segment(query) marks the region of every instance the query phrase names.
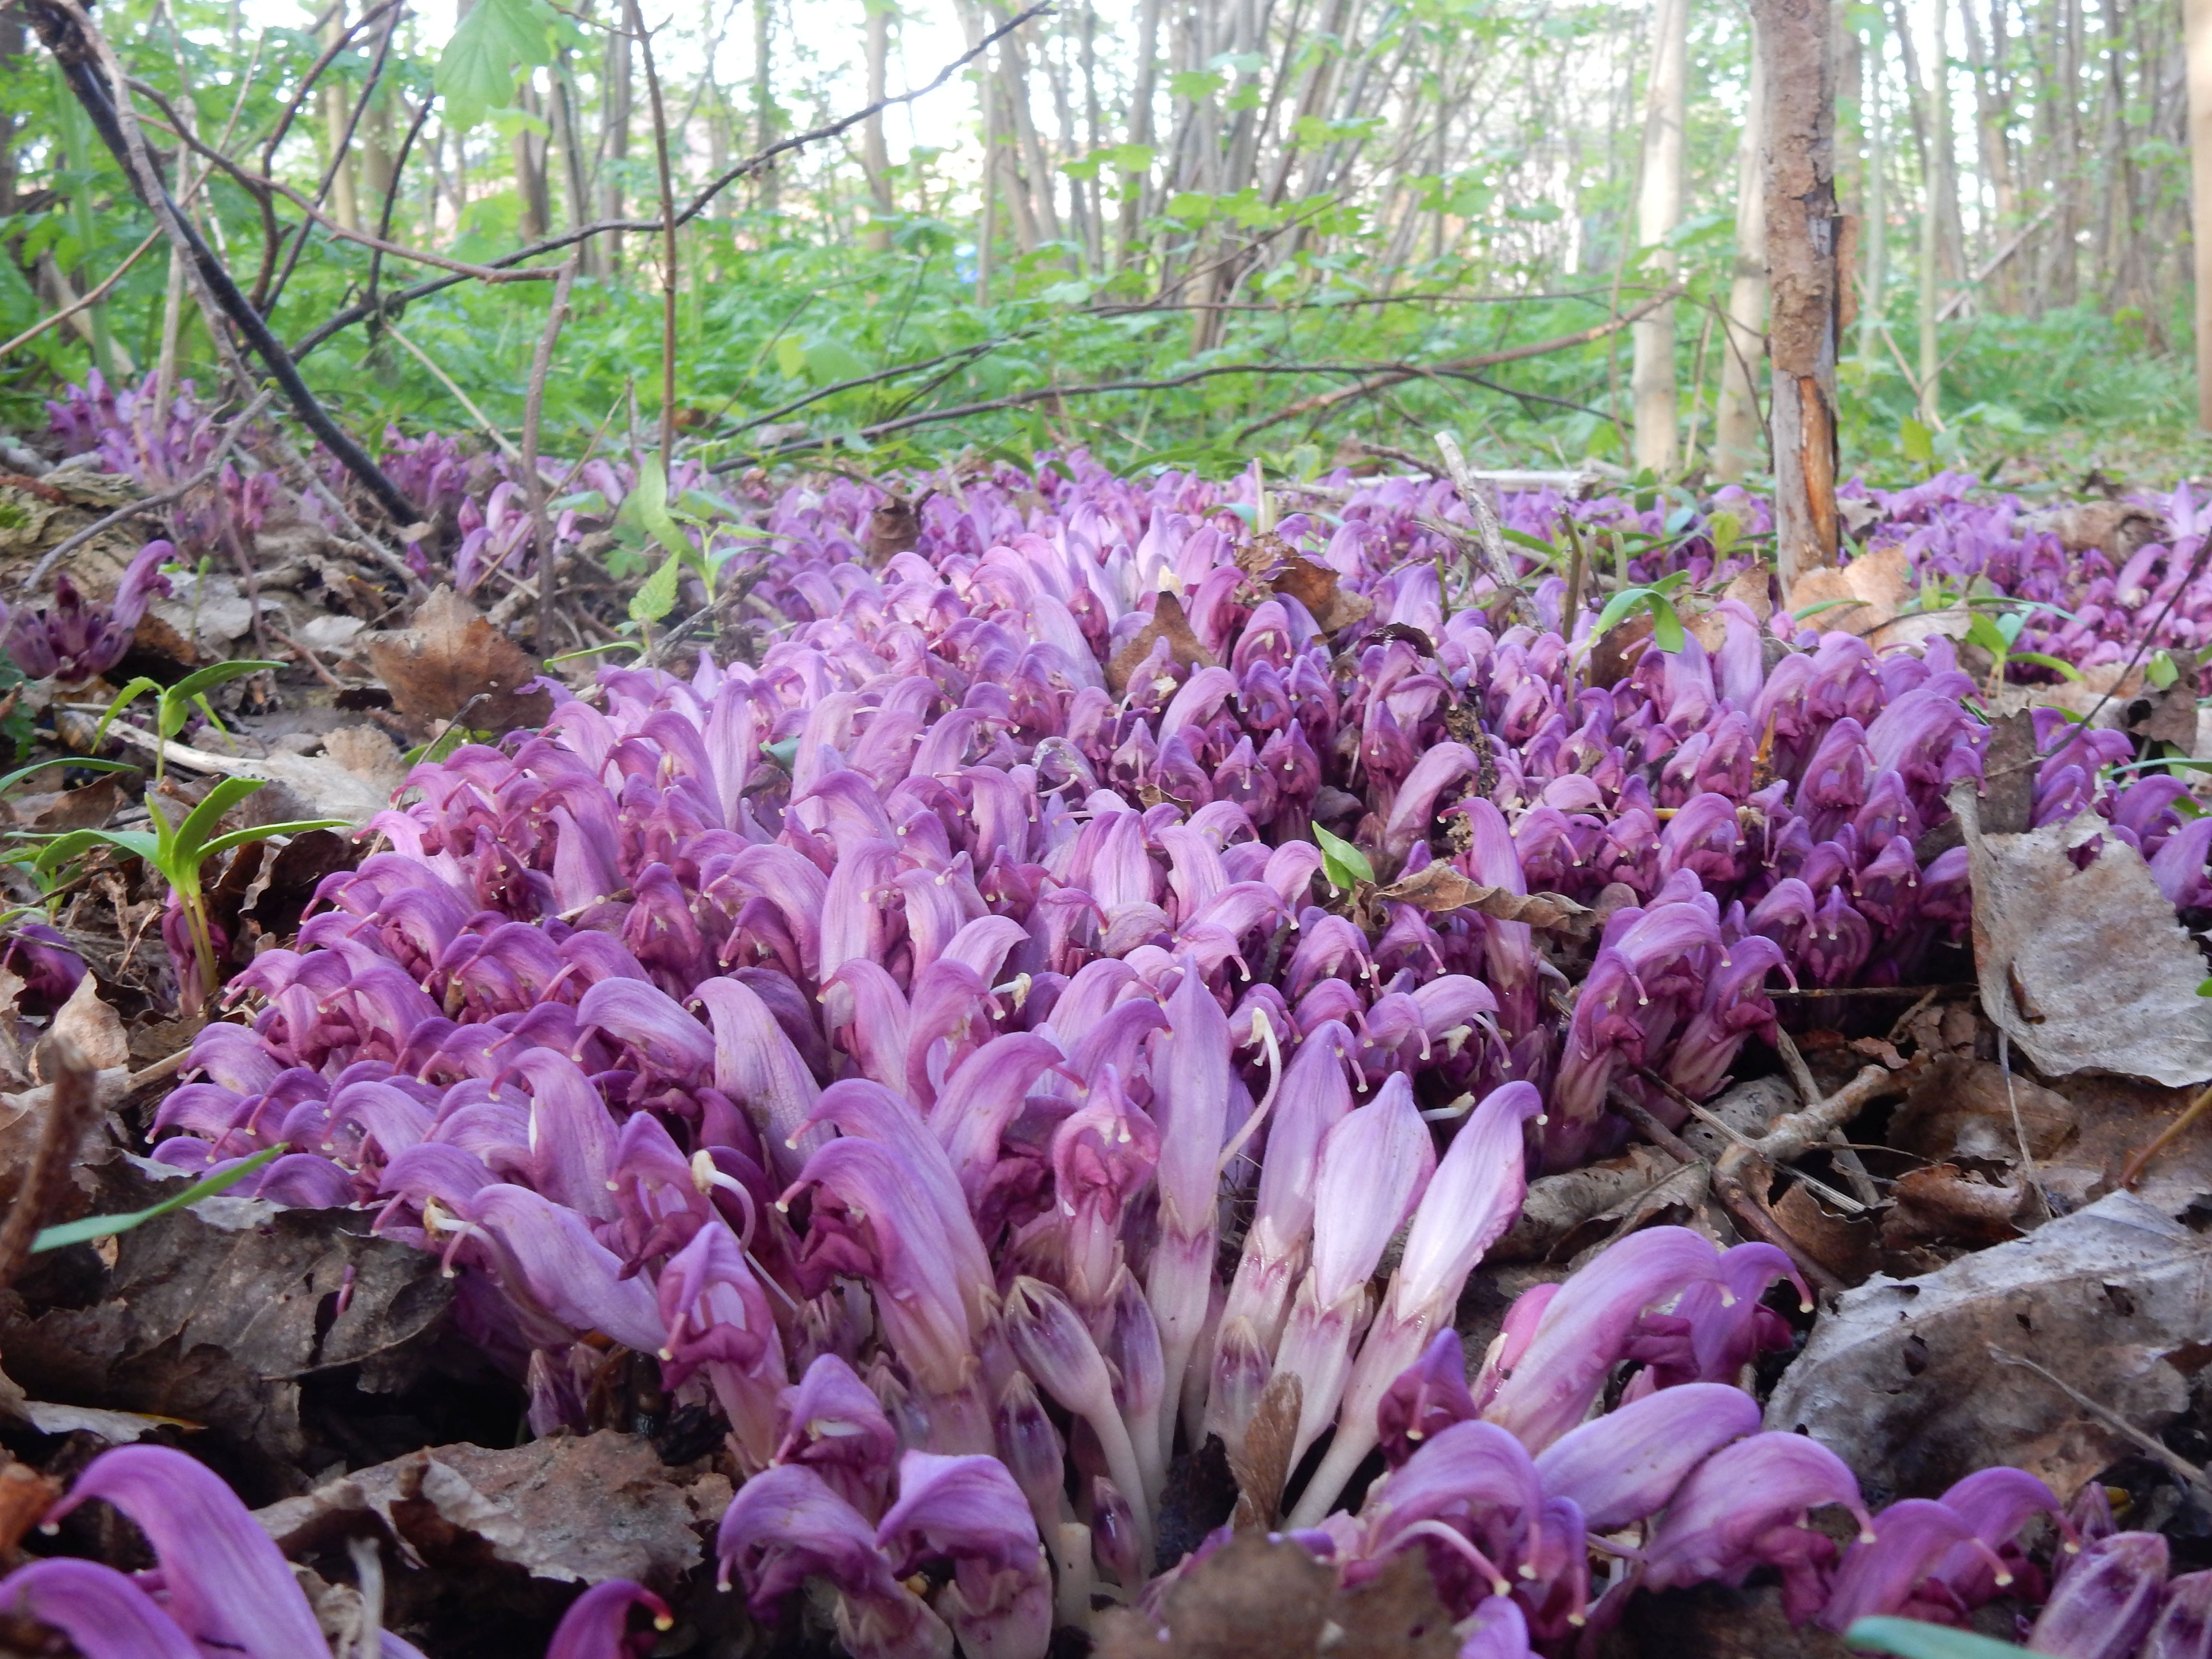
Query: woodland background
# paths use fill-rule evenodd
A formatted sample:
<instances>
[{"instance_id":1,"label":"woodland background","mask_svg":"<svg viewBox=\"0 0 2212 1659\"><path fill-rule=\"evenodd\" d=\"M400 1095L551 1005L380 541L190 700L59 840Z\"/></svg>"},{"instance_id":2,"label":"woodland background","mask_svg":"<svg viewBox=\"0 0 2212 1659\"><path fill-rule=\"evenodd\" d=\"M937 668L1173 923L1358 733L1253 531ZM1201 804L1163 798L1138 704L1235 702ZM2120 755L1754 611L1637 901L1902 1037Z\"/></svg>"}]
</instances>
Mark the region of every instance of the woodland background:
<instances>
[{"instance_id":1,"label":"woodland background","mask_svg":"<svg viewBox=\"0 0 2212 1659\"><path fill-rule=\"evenodd\" d=\"M1268 464L1307 477L1351 443L1425 449L1425 432L1451 425L1492 465L1619 464L1729 478L1765 468L1762 428L1735 378L1763 391L1751 18L1736 4L1497 0L1060 0L925 96L778 158L714 195L675 238L676 420L688 453L722 468L802 453L871 473L972 447L1014 459L1080 444L1113 465ZM341 423L374 441L388 425L519 432L550 283L480 283L346 239L362 234L471 266L609 219L637 228L586 240L543 417L549 453L657 421L667 252L656 234L664 139L671 195L681 205L750 153L929 80L1014 14L969 0L491 0L295 9L285 1L128 0L100 8L176 191ZM2189 167L2180 0L1915 0L1837 6L1837 195L1848 222L1841 389L1843 467L1890 479L1960 462L2019 484L2052 471L2169 477L2191 469ZM100 299L3 355L0 424L33 427L57 380L213 380L210 343L161 237L17 6L0 15L0 334L12 337L88 293ZM1620 320L1677 287L1638 329Z\"/></svg>"}]
</instances>

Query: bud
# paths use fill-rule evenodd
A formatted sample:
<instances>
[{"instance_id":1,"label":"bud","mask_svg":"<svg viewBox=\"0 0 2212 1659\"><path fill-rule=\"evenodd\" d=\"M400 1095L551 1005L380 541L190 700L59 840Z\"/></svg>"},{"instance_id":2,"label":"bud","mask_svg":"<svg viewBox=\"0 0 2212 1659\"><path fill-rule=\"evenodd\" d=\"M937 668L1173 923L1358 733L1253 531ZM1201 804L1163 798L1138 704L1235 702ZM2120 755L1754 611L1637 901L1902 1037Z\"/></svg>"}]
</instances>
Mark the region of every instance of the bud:
<instances>
[{"instance_id":1,"label":"bud","mask_svg":"<svg viewBox=\"0 0 2212 1659\"><path fill-rule=\"evenodd\" d=\"M2033 1650L2066 1659L2126 1659L2138 1649L2160 1613L2169 1560L2168 1545L2163 1535L2144 1532L2120 1532L2087 1546L2061 1578L2034 1625L2027 1644Z\"/></svg>"}]
</instances>

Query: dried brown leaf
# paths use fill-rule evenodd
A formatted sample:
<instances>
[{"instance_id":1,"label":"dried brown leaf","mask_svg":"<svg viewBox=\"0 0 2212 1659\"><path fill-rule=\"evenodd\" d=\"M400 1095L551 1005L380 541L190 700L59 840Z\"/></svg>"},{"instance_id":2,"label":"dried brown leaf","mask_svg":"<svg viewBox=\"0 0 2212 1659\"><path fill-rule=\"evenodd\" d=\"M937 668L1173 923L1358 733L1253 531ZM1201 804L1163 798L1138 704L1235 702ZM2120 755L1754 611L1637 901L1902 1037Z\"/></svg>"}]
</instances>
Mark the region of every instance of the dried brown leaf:
<instances>
[{"instance_id":1,"label":"dried brown leaf","mask_svg":"<svg viewBox=\"0 0 2212 1659\"><path fill-rule=\"evenodd\" d=\"M2105 833L2110 825L2094 813L2017 835L1982 834L1972 785L1962 781L1949 796L1969 845L1973 902L1973 944L1984 1012L2045 1075L2056 1076L2094 1067L2178 1085L2212 1078L2212 1000L2195 994L2205 975L2203 957L2134 848ZM2101 848L2085 869L2076 869L2071 853L2101 835Z\"/></svg>"},{"instance_id":2,"label":"dried brown leaf","mask_svg":"<svg viewBox=\"0 0 2212 1659\"><path fill-rule=\"evenodd\" d=\"M441 586L422 603L409 628L377 637L366 646L370 663L392 695L397 708L417 735L428 735L439 724L457 719L471 730L498 732L543 724L551 708L546 694L526 690L540 672L539 664L451 589Z\"/></svg>"},{"instance_id":3,"label":"dried brown leaf","mask_svg":"<svg viewBox=\"0 0 2212 1659\"><path fill-rule=\"evenodd\" d=\"M1442 1603L1423 1551L1405 1550L1394 1556L1376 1577L1353 1589L1340 1593L1331 1610L1330 1624L1341 1634L1326 1645L1328 1659L1455 1659L1459 1645L1451 1613Z\"/></svg>"},{"instance_id":4,"label":"dried brown leaf","mask_svg":"<svg viewBox=\"0 0 2212 1659\"><path fill-rule=\"evenodd\" d=\"M1105 672L1109 688L1115 696L1125 695L1130 678L1152 652L1155 642L1164 638L1168 641L1171 659L1177 667L1186 672L1194 668L1218 665L1218 659L1194 635L1179 598L1164 591L1156 595L1152 617L1113 658Z\"/></svg>"},{"instance_id":5,"label":"dried brown leaf","mask_svg":"<svg viewBox=\"0 0 2212 1659\"><path fill-rule=\"evenodd\" d=\"M898 553L914 548L920 541L921 526L916 504L894 494L886 502L875 507L871 514L866 550L870 566L879 568Z\"/></svg>"},{"instance_id":6,"label":"dried brown leaf","mask_svg":"<svg viewBox=\"0 0 2212 1659\"><path fill-rule=\"evenodd\" d=\"M2212 1326L2212 1244L2131 1194L2115 1193L2077 1212L2048 1221L2025 1237L1962 1256L1940 1270L1907 1281L1877 1277L1821 1312L1803 1352L1784 1374L1769 1403L1768 1428L1809 1433L1841 1455L1866 1484L1904 1496L1934 1496L1969 1470L1995 1463L2018 1464L2067 1493L2119 1455L2124 1443L2033 1373L1991 1361L1992 1345L2059 1371L2086 1395L2152 1433L2188 1404L2188 1382L2167 1358L2193 1348Z\"/></svg>"},{"instance_id":7,"label":"dried brown leaf","mask_svg":"<svg viewBox=\"0 0 2212 1659\"><path fill-rule=\"evenodd\" d=\"M1792 1182L1780 1199L1770 1206L1771 1213L1796 1245L1840 1279L1854 1284L1864 1281L1879 1266L1879 1242L1876 1225L1869 1218L1833 1215L1802 1186Z\"/></svg>"},{"instance_id":8,"label":"dried brown leaf","mask_svg":"<svg viewBox=\"0 0 2212 1659\"><path fill-rule=\"evenodd\" d=\"M1310 612L1322 632L1330 635L1369 616L1374 608L1372 601L1358 594L1341 591L1338 572L1291 553L1286 562L1286 568L1270 582L1274 592L1294 599Z\"/></svg>"},{"instance_id":9,"label":"dried brown leaf","mask_svg":"<svg viewBox=\"0 0 2212 1659\"><path fill-rule=\"evenodd\" d=\"M1892 1190L1893 1205L1881 1220L1881 1240L1885 1248L1893 1250L1936 1243L1980 1245L1999 1243L2019 1236L2014 1218L2033 1205L2024 1182L1996 1185L1974 1178L1954 1165L1944 1164L1912 1170L1898 1179Z\"/></svg>"},{"instance_id":10,"label":"dried brown leaf","mask_svg":"<svg viewBox=\"0 0 2212 1659\"><path fill-rule=\"evenodd\" d=\"M130 1058L128 1039L118 1014L100 996L94 975L88 973L55 1015L46 1042L41 1042L33 1060L41 1081L50 1077L49 1063L44 1060L48 1042L73 1043L83 1062L96 1073L129 1065Z\"/></svg>"},{"instance_id":11,"label":"dried brown leaf","mask_svg":"<svg viewBox=\"0 0 2212 1659\"><path fill-rule=\"evenodd\" d=\"M40 1522L46 1511L59 1500L64 1490L62 1483L44 1475L32 1467L0 1453L0 1561L12 1560L22 1539Z\"/></svg>"},{"instance_id":12,"label":"dried brown leaf","mask_svg":"<svg viewBox=\"0 0 2212 1659\"><path fill-rule=\"evenodd\" d=\"M2096 548L2122 561L2169 532L2161 515L2144 506L2128 501L2100 501L2068 504L2024 515L2017 521L2020 529L2055 532L2068 552L2081 552Z\"/></svg>"},{"instance_id":13,"label":"dried brown leaf","mask_svg":"<svg viewBox=\"0 0 2212 1659\"><path fill-rule=\"evenodd\" d=\"M1269 1381L1240 1444L1228 1454L1230 1467L1239 1490L1233 1522L1237 1529L1274 1526L1282 1492L1291 1472L1303 1399L1303 1382L1297 1374L1280 1371Z\"/></svg>"},{"instance_id":14,"label":"dried brown leaf","mask_svg":"<svg viewBox=\"0 0 2212 1659\"><path fill-rule=\"evenodd\" d=\"M1139 1612L1117 1609L1100 1616L1095 1633L1097 1659L1301 1659L1316 1653L1336 1595L1337 1574L1294 1542L1254 1530L1241 1533L1220 1550L1180 1576L1168 1592L1163 1607L1164 1631Z\"/></svg>"},{"instance_id":15,"label":"dried brown leaf","mask_svg":"<svg viewBox=\"0 0 2212 1659\"><path fill-rule=\"evenodd\" d=\"M2018 1164L2020 1135L2013 1125L2015 1108L2030 1156L2039 1163L2055 1155L2076 1130L2076 1113L2067 1098L2014 1071L2008 1100L2005 1073L1997 1065L1963 1056L1940 1053L1933 1057L1889 1123L1887 1138L1890 1146L1938 1162L1960 1158Z\"/></svg>"},{"instance_id":16,"label":"dried brown leaf","mask_svg":"<svg viewBox=\"0 0 2212 1659\"><path fill-rule=\"evenodd\" d=\"M349 1517L367 1512L380 1518L410 1559L431 1565L478 1565L488 1557L543 1580L592 1584L622 1577L667 1585L702 1560L698 1522L720 1514L732 1495L728 1480L719 1474L695 1476L665 1465L647 1436L609 1431L582 1437L553 1436L505 1450L459 1443L425 1449L338 1478L308 1493L256 1512L264 1528L288 1552L308 1548L347 1528Z\"/></svg>"},{"instance_id":17,"label":"dried brown leaf","mask_svg":"<svg viewBox=\"0 0 2212 1659\"><path fill-rule=\"evenodd\" d=\"M1498 920L1520 922L1539 929L1582 934L1600 920L1595 911L1554 893L1516 894L1505 888L1476 884L1449 863L1432 863L1411 877L1378 890L1375 896L1382 900L1409 903L1432 915L1469 908Z\"/></svg>"},{"instance_id":18,"label":"dried brown leaf","mask_svg":"<svg viewBox=\"0 0 2212 1659\"><path fill-rule=\"evenodd\" d=\"M1914 587L1914 575L1905 548L1901 544L1854 557L1847 566L1818 568L1797 578L1787 597L1793 613L1802 614L1809 605L1830 605L1808 619L1808 625L1820 633L1840 631L1864 637L1898 617Z\"/></svg>"}]
</instances>

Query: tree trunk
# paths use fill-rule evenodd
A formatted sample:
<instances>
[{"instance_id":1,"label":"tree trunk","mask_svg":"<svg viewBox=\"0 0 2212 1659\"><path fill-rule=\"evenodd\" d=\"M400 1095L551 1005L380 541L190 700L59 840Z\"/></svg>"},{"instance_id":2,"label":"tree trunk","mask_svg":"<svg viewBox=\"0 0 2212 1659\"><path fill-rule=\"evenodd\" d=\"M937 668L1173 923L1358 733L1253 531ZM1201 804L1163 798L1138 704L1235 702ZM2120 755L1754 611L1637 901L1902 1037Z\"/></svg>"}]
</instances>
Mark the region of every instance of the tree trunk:
<instances>
[{"instance_id":1,"label":"tree trunk","mask_svg":"<svg viewBox=\"0 0 2212 1659\"><path fill-rule=\"evenodd\" d=\"M1736 253L1723 344L1722 385L1716 422L1713 472L1723 482L1741 482L1747 471L1764 459L1756 374L1764 360L1766 292L1764 138L1761 128L1765 110L1764 67L1754 27L1746 118L1739 145Z\"/></svg>"},{"instance_id":2,"label":"tree trunk","mask_svg":"<svg viewBox=\"0 0 2212 1659\"><path fill-rule=\"evenodd\" d=\"M528 126L517 123L512 143L513 162L521 207L520 224L521 240L527 242L542 240L551 234L550 196L545 144ZM517 98L518 107L526 113L544 118L544 101L535 85L534 72L523 84Z\"/></svg>"},{"instance_id":3,"label":"tree trunk","mask_svg":"<svg viewBox=\"0 0 2212 1659\"><path fill-rule=\"evenodd\" d=\"M2187 117L2191 164L2191 201L2193 217L2194 313L2199 426L2212 431L2212 0L2183 0L2188 95Z\"/></svg>"},{"instance_id":4,"label":"tree trunk","mask_svg":"<svg viewBox=\"0 0 2212 1659\"><path fill-rule=\"evenodd\" d=\"M331 215L345 228L359 231L361 225L354 160L345 149L346 133L350 117L350 102L343 83L334 71L325 73L316 89L323 123L322 155L326 169L334 158L337 165L329 198ZM327 49L345 34L347 6L342 1L331 9L322 34L322 45Z\"/></svg>"},{"instance_id":5,"label":"tree trunk","mask_svg":"<svg viewBox=\"0 0 2212 1659\"><path fill-rule=\"evenodd\" d=\"M777 125L772 81L772 0L754 0L754 145L756 151L764 149L775 140ZM772 216L779 208L780 175L776 165L771 161L757 173L757 201L763 212Z\"/></svg>"},{"instance_id":6,"label":"tree trunk","mask_svg":"<svg viewBox=\"0 0 2212 1659\"><path fill-rule=\"evenodd\" d=\"M617 8L614 26L609 33L603 78L599 177L599 216L605 220L623 217L624 202L620 166L629 152L632 106L632 43ZM607 245L606 268L610 276L621 270L623 237L612 232L605 240Z\"/></svg>"},{"instance_id":7,"label":"tree trunk","mask_svg":"<svg viewBox=\"0 0 2212 1659\"><path fill-rule=\"evenodd\" d=\"M1862 290L1858 355L1869 364L1877 356L1886 301L1888 214L1887 173L1888 166L1880 34L1875 33L1868 43L1870 49L1861 55L1867 76L1862 108L1868 143L1865 234L1866 263Z\"/></svg>"},{"instance_id":8,"label":"tree trunk","mask_svg":"<svg viewBox=\"0 0 2212 1659\"><path fill-rule=\"evenodd\" d=\"M1656 0L1638 209L1638 243L1647 249L1662 244L1680 222L1683 194L1684 131L1686 116L1687 0ZM1674 306L1669 302L1632 325L1633 362L1634 456L1638 466L1662 475L1674 471L1680 460L1674 342ZM1660 281L1671 280L1677 261L1670 251L1648 255L1643 264Z\"/></svg>"},{"instance_id":9,"label":"tree trunk","mask_svg":"<svg viewBox=\"0 0 2212 1659\"><path fill-rule=\"evenodd\" d=\"M872 206L872 217L862 239L865 246L872 252L888 252L891 246L890 217L895 210L890 174L890 162L881 112L869 115L862 128L862 158ZM866 101L872 106L885 98L891 15L889 4L881 0L866 0Z\"/></svg>"},{"instance_id":10,"label":"tree trunk","mask_svg":"<svg viewBox=\"0 0 2212 1659\"><path fill-rule=\"evenodd\" d=\"M1785 596L1800 574L1837 562L1838 547L1835 486L1838 463L1835 379L1838 304L1836 253L1839 228L1833 185L1833 77L1826 0L1756 0L1754 13L1765 64L1767 262L1771 300L1771 447L1774 462L1778 576Z\"/></svg>"},{"instance_id":11,"label":"tree trunk","mask_svg":"<svg viewBox=\"0 0 2212 1659\"><path fill-rule=\"evenodd\" d=\"M1162 0L1141 0L1134 78L1129 104L1128 143L1148 152L1155 143L1154 103ZM1127 266L1137 245L1152 175L1149 160L1143 172L1123 171L1118 174L1122 193L1119 218L1117 266Z\"/></svg>"},{"instance_id":12,"label":"tree trunk","mask_svg":"<svg viewBox=\"0 0 2212 1659\"><path fill-rule=\"evenodd\" d=\"M1941 350L1937 323L1946 240L1944 204L1950 192L1951 170L1948 58L1945 46L1946 0L1929 0L1929 35L1925 58L1928 78L1924 89L1929 117L1918 276L1918 419L1932 429L1940 424Z\"/></svg>"}]
</instances>

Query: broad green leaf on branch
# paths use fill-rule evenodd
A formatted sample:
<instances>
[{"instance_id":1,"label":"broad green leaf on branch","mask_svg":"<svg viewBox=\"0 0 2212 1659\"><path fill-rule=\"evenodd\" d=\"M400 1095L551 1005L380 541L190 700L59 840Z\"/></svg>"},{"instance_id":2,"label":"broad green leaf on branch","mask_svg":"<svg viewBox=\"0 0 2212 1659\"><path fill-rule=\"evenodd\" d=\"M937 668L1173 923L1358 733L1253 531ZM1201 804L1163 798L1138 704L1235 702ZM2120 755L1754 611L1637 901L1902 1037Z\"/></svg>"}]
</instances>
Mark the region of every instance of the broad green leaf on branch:
<instances>
[{"instance_id":1,"label":"broad green leaf on branch","mask_svg":"<svg viewBox=\"0 0 2212 1659\"><path fill-rule=\"evenodd\" d=\"M479 0L461 16L438 62L433 84L445 100L449 121L464 131L481 121L489 109L513 104L518 71L551 64L554 58L550 33L555 15L543 0Z\"/></svg>"}]
</instances>

